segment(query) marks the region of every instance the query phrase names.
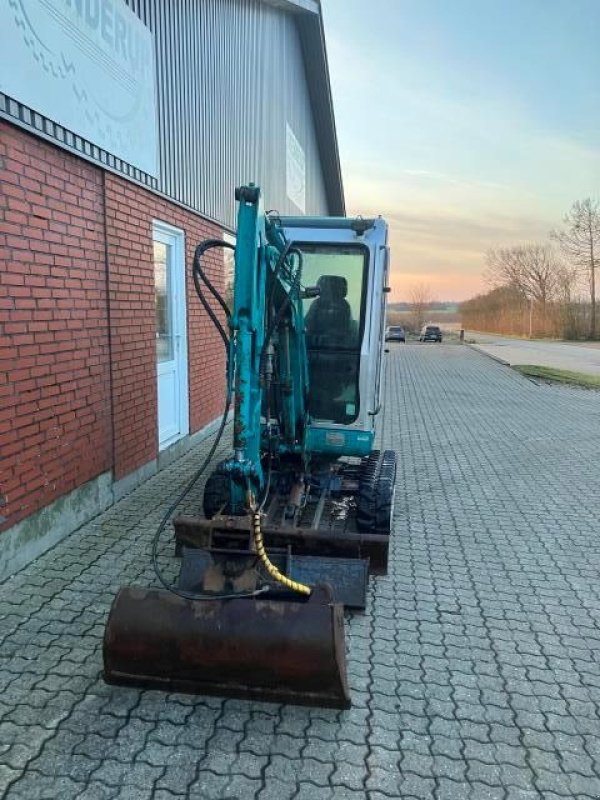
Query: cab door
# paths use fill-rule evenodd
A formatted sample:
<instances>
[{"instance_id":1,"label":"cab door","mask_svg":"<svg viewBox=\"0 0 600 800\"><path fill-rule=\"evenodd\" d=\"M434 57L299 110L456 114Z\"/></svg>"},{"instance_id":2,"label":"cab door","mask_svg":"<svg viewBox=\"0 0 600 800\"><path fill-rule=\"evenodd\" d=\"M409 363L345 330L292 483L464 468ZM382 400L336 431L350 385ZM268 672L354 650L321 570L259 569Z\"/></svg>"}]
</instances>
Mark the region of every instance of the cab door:
<instances>
[{"instance_id":1,"label":"cab door","mask_svg":"<svg viewBox=\"0 0 600 800\"><path fill-rule=\"evenodd\" d=\"M308 408L313 426L329 428L353 427L371 431L380 381L382 314L387 226L382 219L370 220L338 218L284 217L282 223L286 237L302 254L302 286L316 286L319 290L318 296L304 301L305 336L309 368L309 389Z\"/></svg>"}]
</instances>

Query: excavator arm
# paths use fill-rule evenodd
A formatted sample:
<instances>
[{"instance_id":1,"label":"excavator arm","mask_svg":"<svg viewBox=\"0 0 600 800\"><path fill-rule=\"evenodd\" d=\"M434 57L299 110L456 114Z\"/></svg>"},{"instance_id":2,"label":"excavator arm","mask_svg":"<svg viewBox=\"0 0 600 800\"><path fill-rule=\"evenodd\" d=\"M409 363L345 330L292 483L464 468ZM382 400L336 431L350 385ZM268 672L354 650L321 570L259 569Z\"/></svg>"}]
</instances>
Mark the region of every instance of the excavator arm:
<instances>
[{"instance_id":1,"label":"excavator arm","mask_svg":"<svg viewBox=\"0 0 600 800\"><path fill-rule=\"evenodd\" d=\"M229 323L230 328L228 389L234 396L233 456L220 466L220 471L230 476L231 513L241 513L248 508L248 492L258 497L266 484L260 457L264 447L282 452L303 452L302 432L306 423L306 401L309 383L302 304L302 255L285 237L276 217L265 215L259 188L251 185L235 191L239 206L234 279L234 307ZM316 290L309 290L309 296L315 296Z\"/></svg>"}]
</instances>

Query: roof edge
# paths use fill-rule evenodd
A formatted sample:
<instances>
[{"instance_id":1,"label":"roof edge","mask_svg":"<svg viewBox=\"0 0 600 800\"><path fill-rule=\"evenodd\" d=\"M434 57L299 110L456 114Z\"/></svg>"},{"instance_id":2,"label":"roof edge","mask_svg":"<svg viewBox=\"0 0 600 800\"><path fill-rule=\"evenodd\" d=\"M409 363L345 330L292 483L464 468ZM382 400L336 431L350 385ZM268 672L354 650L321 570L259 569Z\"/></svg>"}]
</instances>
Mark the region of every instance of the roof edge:
<instances>
[{"instance_id":1,"label":"roof edge","mask_svg":"<svg viewBox=\"0 0 600 800\"><path fill-rule=\"evenodd\" d=\"M313 111L313 116L326 190L329 213L335 216L345 216L346 212L340 159L324 28L322 13L317 16L303 14L296 17L303 52L306 78Z\"/></svg>"},{"instance_id":2,"label":"roof edge","mask_svg":"<svg viewBox=\"0 0 600 800\"><path fill-rule=\"evenodd\" d=\"M264 3L273 7L283 10L297 13L308 12L316 15L320 15L320 4L315 0L263 0Z\"/></svg>"}]
</instances>

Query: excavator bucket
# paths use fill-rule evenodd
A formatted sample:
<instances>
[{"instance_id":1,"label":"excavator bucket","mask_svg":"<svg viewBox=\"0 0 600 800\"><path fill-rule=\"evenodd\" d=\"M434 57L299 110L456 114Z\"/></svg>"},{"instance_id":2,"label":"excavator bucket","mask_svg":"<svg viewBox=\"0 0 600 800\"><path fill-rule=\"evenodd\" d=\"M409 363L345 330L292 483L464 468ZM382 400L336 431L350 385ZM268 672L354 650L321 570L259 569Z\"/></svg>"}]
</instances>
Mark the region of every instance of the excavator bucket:
<instances>
[{"instance_id":1,"label":"excavator bucket","mask_svg":"<svg viewBox=\"0 0 600 800\"><path fill-rule=\"evenodd\" d=\"M113 602L104 636L104 679L109 683L140 686L175 691L347 709L351 706L346 676L343 607L331 601L329 586L319 586L305 602L240 598L225 600L189 600L170 592L132 587L121 589Z\"/></svg>"}]
</instances>

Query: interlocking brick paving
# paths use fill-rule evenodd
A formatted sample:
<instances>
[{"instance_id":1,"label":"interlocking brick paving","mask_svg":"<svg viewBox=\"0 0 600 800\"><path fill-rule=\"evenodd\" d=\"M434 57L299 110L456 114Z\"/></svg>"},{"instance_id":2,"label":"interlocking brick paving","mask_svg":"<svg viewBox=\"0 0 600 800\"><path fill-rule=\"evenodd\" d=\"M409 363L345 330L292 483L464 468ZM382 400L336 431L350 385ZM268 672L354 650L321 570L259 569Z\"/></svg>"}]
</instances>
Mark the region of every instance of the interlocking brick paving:
<instances>
[{"instance_id":1,"label":"interlocking brick paving","mask_svg":"<svg viewBox=\"0 0 600 800\"><path fill-rule=\"evenodd\" d=\"M150 539L162 513L198 465L208 445L196 448L0 587L0 794L11 800L43 798L247 800L385 800L389 798L475 799L594 798L600 797L600 470L600 395L596 393L536 385L465 346L411 345L390 348L381 443L399 451L397 499L389 575L371 580L367 613L347 615L348 667L354 706L344 712L106 687L101 678L101 643L107 611L117 588L126 583L155 584L149 560ZM183 505L188 512L199 506L200 485Z\"/></svg>"}]
</instances>

